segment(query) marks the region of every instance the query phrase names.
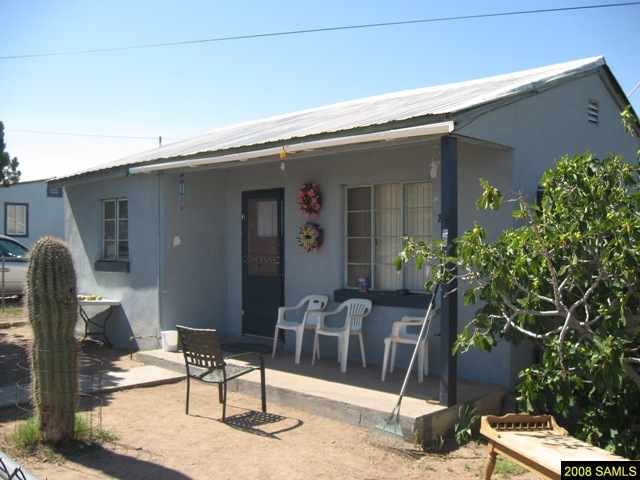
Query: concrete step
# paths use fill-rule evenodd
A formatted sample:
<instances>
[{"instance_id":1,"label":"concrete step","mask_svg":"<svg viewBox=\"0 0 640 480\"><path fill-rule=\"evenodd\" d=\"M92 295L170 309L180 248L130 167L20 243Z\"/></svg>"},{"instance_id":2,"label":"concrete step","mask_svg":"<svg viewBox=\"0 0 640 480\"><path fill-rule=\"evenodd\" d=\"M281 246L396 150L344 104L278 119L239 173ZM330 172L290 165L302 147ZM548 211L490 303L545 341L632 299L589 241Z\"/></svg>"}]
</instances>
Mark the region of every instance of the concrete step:
<instances>
[{"instance_id":1,"label":"concrete step","mask_svg":"<svg viewBox=\"0 0 640 480\"><path fill-rule=\"evenodd\" d=\"M104 393L133 388L153 386L181 381L186 377L183 373L153 365L144 365L139 367L135 367L128 370L98 373L87 376L80 375L80 391L84 393ZM0 387L0 408L30 402L30 385L11 385Z\"/></svg>"},{"instance_id":2,"label":"concrete step","mask_svg":"<svg viewBox=\"0 0 640 480\"><path fill-rule=\"evenodd\" d=\"M337 367L334 363L325 361L314 367L292 365L292 358L272 360L268 359L266 371L266 389L268 406L272 403L281 404L346 423L368 428L372 428L385 423L395 404L401 376L395 373L396 390L388 383L382 384L378 378L378 373L371 369L351 368L349 373L336 375ZM457 420L458 406L446 407L438 403L427 392L437 392L438 379L427 378L422 388L423 396L408 395L403 399L400 422L405 439L409 441L427 441L444 433ZM476 385L467 387L466 394L480 413L500 413L504 391L492 385L485 389ZM163 352L159 349L135 353L136 361L181 373L185 372L182 353ZM258 398L260 394L260 378L258 370L229 382L229 392L239 392ZM327 372L325 378L318 378L323 372ZM304 374L305 370L316 375ZM353 379L353 384L348 383L349 378Z\"/></svg>"}]
</instances>

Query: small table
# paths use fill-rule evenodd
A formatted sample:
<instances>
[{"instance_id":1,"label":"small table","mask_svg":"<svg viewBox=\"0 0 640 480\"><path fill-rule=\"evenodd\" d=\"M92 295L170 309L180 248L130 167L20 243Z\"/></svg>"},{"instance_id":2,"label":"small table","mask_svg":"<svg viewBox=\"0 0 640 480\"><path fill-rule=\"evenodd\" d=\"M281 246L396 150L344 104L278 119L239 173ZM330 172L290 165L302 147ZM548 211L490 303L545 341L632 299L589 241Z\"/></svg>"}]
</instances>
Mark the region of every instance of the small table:
<instances>
[{"instance_id":1,"label":"small table","mask_svg":"<svg viewBox=\"0 0 640 480\"><path fill-rule=\"evenodd\" d=\"M79 314L84 323L84 335L81 341L95 341L109 347L113 346L107 334L107 325L113 313L114 308L121 305L120 301L107 299L101 299L99 300L79 300L78 303ZM107 307L107 315L101 323L95 321L94 316L90 316L86 310L86 307L93 307L91 306ZM102 341L101 339L94 337L102 337Z\"/></svg>"}]
</instances>

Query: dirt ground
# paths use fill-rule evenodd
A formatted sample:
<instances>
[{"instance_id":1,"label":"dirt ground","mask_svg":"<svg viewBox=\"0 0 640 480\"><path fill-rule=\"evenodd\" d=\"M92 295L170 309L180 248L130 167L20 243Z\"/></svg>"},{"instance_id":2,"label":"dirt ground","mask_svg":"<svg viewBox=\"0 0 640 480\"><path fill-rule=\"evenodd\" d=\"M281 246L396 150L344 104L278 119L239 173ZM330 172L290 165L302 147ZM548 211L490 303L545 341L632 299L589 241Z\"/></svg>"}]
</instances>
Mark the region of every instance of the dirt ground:
<instances>
[{"instance_id":1,"label":"dirt ground","mask_svg":"<svg viewBox=\"0 0 640 480\"><path fill-rule=\"evenodd\" d=\"M395 443L380 443L380 438L363 429L347 425L275 404L269 404L269 415L265 417L253 410L258 408L259 400L234 393L230 394L229 424L219 422L221 409L217 401L217 389L199 383L192 388L192 410L188 416L184 413L185 382L175 384L117 392L108 398L103 411L103 426L118 437L117 441L76 453L66 454L64 463L43 462L33 458L20 459L33 473L43 478L66 480L82 478L91 479L121 478L132 479L280 479L284 478L345 479L414 479L454 477L458 480L479 478L485 458L485 447L475 444L460 449L448 455L427 455L414 451L397 452ZM15 421L0 423L0 450L7 434L14 430ZM518 476L523 479L535 477Z\"/></svg>"},{"instance_id":2,"label":"dirt ground","mask_svg":"<svg viewBox=\"0 0 640 480\"><path fill-rule=\"evenodd\" d=\"M32 331L22 308L16 305L10 305L4 313L0 311L0 386L14 385L18 382L24 385L29 383L29 352L31 347ZM96 371L103 371L126 370L142 364L130 358L129 352L127 352L104 348L95 342L85 342L80 345L80 356L81 374L89 374Z\"/></svg>"},{"instance_id":3,"label":"dirt ground","mask_svg":"<svg viewBox=\"0 0 640 480\"><path fill-rule=\"evenodd\" d=\"M30 456L17 459L31 472L43 479L167 479L292 479L303 478L326 479L414 479L454 477L458 480L480 478L485 458L485 447L474 443L446 455L425 454L366 430L271 403L266 416L257 411L260 401L234 392L230 393L227 425L220 422L221 408L217 400L217 388L200 384L192 385L190 416L184 413L185 381L175 384L116 392L105 397L102 411L103 427L118 437L116 441L74 452L60 452L55 459ZM10 385L21 372L14 364L27 358L31 337L30 327L20 323L21 315L13 313L10 319L0 317L0 385ZM105 369L128 369L140 365L124 353L87 345L82 354L101 357ZM0 410L0 450L11 450L5 437L13 431L23 412L13 407ZM512 477L513 469L506 465L501 475L499 467L494 478L534 479L528 474Z\"/></svg>"}]
</instances>

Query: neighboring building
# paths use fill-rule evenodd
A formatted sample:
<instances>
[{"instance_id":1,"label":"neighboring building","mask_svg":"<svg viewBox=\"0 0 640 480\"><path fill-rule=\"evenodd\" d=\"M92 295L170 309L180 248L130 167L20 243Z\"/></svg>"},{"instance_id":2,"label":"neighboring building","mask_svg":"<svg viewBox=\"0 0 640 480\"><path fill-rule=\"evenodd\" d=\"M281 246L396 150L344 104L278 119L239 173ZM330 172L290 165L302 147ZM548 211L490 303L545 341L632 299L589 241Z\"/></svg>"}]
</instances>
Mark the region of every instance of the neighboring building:
<instances>
[{"instance_id":1,"label":"neighboring building","mask_svg":"<svg viewBox=\"0 0 640 480\"><path fill-rule=\"evenodd\" d=\"M119 299L124 307L112 327L116 343L125 347L155 348L159 330L171 329L177 324L216 328L228 336L272 336L278 305L294 303L308 293L325 293L337 301L360 295L356 288L363 277L369 282L374 308L364 325L367 355L372 364L381 363L384 337L389 334L391 322L405 315L421 315L426 298L420 291L424 278L409 269L398 275L391 265L405 234L421 238L438 238L445 227L453 237L479 220L494 235L513 223L509 212L479 212L474 206L481 189L477 178L484 177L507 193L520 190L534 199L539 177L560 155L588 150L600 155L617 151L631 160L639 143L623 131L618 112L629 102L601 56L471 81L387 94L234 125L56 180L65 190L66 237L72 249L81 291ZM472 351L459 358L459 374L463 378L511 386L519 370L531 360L530 351L504 343L490 353ZM313 220L323 228L324 243L318 252L305 253L295 241L299 226L307 221L296 204L298 189L309 180L320 185L324 202L319 217ZM432 366L435 374L446 366L448 349L436 337L432 343ZM458 324L461 328L473 314L458 295ZM446 317L439 328L444 337L450 334ZM304 352L310 353L311 334L306 336ZM455 315L455 309L444 309L445 315ZM359 356L357 345L350 353Z\"/></svg>"},{"instance_id":2,"label":"neighboring building","mask_svg":"<svg viewBox=\"0 0 640 480\"><path fill-rule=\"evenodd\" d=\"M6 187L0 186L0 223L1 233L14 238L29 247L40 238L46 235L52 235L60 238L64 238L64 211L63 192L61 187L47 183L47 179L21 182Z\"/></svg>"}]
</instances>

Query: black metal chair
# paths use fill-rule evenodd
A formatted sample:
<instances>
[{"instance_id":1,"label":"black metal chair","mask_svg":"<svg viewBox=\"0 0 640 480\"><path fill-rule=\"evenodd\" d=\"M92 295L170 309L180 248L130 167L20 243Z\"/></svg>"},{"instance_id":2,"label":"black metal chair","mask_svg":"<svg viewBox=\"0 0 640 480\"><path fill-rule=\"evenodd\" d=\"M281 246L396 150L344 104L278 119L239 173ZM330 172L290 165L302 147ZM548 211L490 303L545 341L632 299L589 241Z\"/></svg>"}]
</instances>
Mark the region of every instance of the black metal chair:
<instances>
[{"instance_id":1,"label":"black metal chair","mask_svg":"<svg viewBox=\"0 0 640 480\"><path fill-rule=\"evenodd\" d=\"M226 421L227 383L231 380L260 369L261 383L262 412L266 413L266 395L264 361L261 352L245 352L237 354L224 356L219 337L216 330L191 328L182 326L176 326L179 337L179 343L183 352L187 376L186 407L185 413L189 415L190 378L204 382L218 385L219 402L223 404L222 415L222 421ZM249 365L240 365L228 364L225 360L235 358L249 357L252 356L257 357L259 366Z\"/></svg>"}]
</instances>

